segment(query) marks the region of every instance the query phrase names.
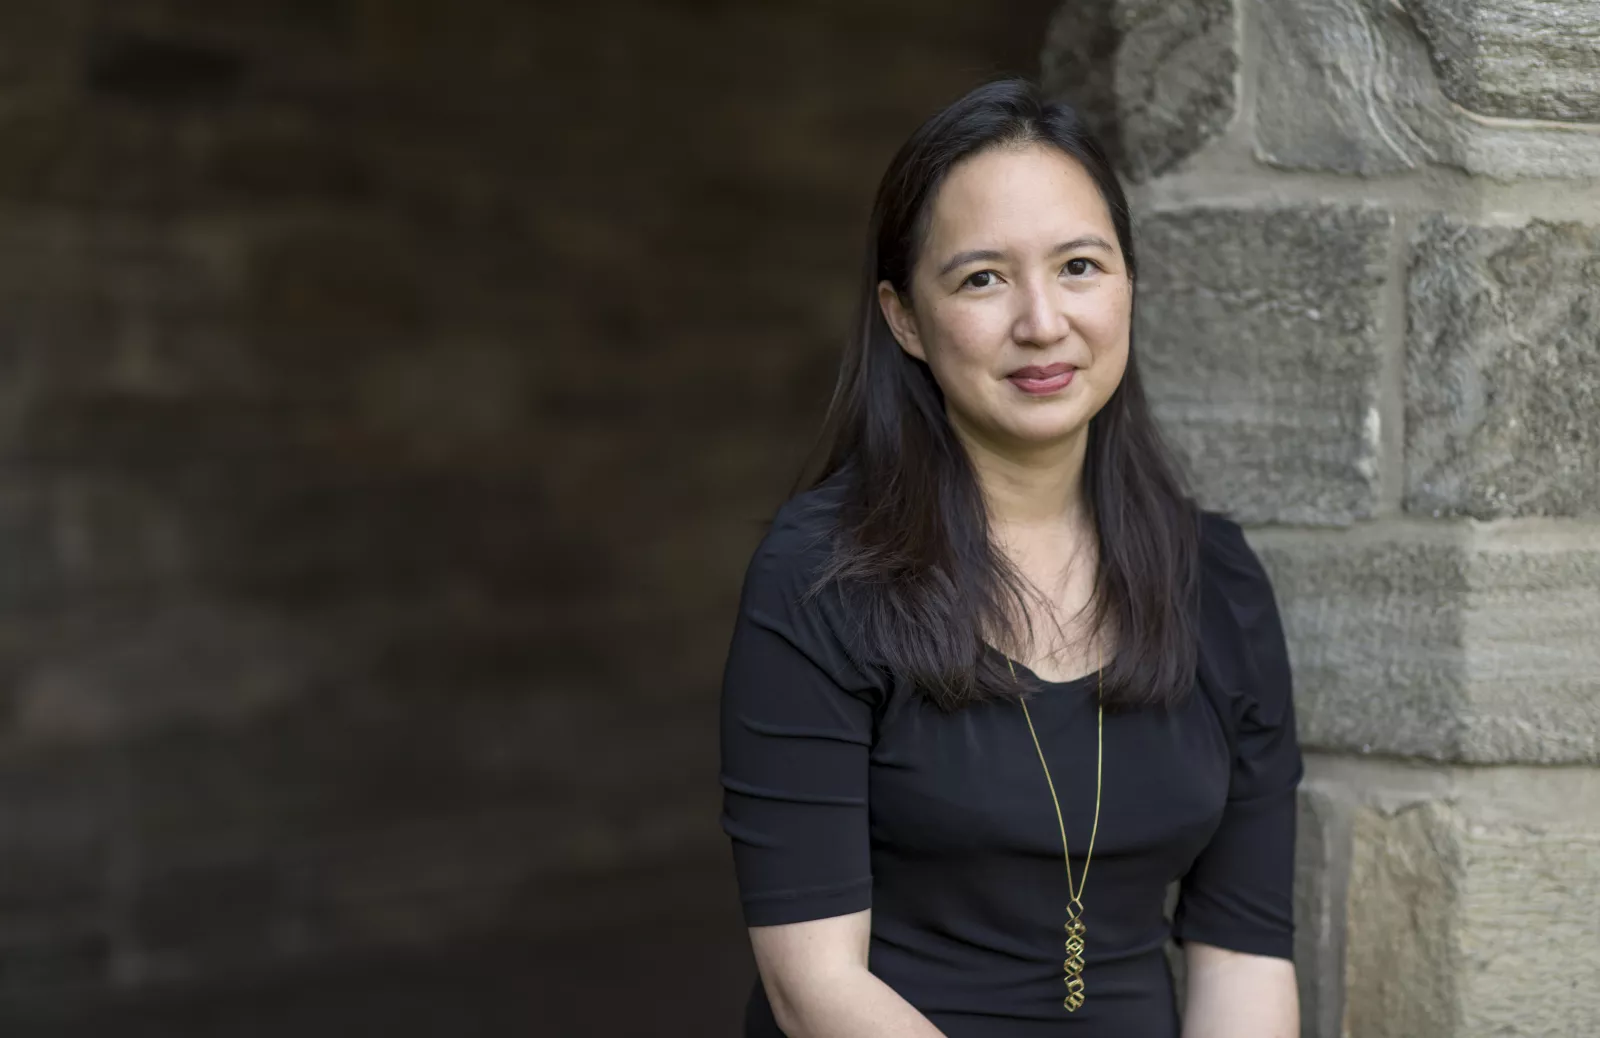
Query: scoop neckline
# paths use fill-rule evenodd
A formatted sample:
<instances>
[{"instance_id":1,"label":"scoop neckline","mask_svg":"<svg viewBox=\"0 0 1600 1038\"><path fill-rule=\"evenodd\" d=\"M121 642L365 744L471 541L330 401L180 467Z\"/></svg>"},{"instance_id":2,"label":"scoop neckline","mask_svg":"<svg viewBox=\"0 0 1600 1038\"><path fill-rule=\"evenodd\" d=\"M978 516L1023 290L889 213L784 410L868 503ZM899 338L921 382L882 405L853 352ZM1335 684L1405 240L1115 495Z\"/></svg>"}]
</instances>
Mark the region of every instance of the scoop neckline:
<instances>
[{"instance_id":1,"label":"scoop neckline","mask_svg":"<svg viewBox=\"0 0 1600 1038\"><path fill-rule=\"evenodd\" d=\"M1016 671L1019 676L1025 676L1038 686L1048 689L1062 689L1091 684L1096 677L1098 671L1090 671L1082 675L1069 679L1057 681L1043 678L1021 661L1013 659L993 646L986 644L987 650L997 656L1002 663L1009 663Z\"/></svg>"}]
</instances>

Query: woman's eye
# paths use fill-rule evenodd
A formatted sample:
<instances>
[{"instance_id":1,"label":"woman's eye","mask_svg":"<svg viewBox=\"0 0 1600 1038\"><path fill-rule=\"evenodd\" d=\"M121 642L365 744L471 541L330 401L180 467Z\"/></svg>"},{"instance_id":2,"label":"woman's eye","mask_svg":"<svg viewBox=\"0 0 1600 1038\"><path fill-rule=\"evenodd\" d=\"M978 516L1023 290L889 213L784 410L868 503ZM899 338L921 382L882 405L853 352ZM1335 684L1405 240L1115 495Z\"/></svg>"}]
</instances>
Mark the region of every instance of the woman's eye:
<instances>
[{"instance_id":1,"label":"woman's eye","mask_svg":"<svg viewBox=\"0 0 1600 1038\"><path fill-rule=\"evenodd\" d=\"M995 282L996 274L991 271L979 271L970 275L964 280L964 284L969 285L975 288L986 288L992 286Z\"/></svg>"},{"instance_id":2,"label":"woman's eye","mask_svg":"<svg viewBox=\"0 0 1600 1038\"><path fill-rule=\"evenodd\" d=\"M1093 268L1099 265L1095 261L1085 258L1075 258L1068 261L1065 265L1065 269L1074 276L1081 276L1089 272L1088 270L1077 270L1073 269L1075 264L1086 264Z\"/></svg>"}]
</instances>

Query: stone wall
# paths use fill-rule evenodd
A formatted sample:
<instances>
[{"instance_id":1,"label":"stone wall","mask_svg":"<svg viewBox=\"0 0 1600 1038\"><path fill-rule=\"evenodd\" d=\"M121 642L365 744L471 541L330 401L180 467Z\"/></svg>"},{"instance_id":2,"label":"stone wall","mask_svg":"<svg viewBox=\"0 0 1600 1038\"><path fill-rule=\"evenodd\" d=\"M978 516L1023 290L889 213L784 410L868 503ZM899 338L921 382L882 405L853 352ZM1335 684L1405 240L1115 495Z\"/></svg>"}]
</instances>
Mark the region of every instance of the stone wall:
<instances>
[{"instance_id":1,"label":"stone wall","mask_svg":"<svg viewBox=\"0 0 1600 1038\"><path fill-rule=\"evenodd\" d=\"M522 0L57 0L0 5L0 1005L202 985L224 977L446 945L490 933L557 939L623 926L646 992L671 982L695 1008L742 999L747 978L700 977L711 958L672 942L684 920L748 955L717 815L715 696L740 574L819 420L846 332L872 185L892 151L918 121L983 77L1032 68L1052 3L1036 0L996 12L955 0L545 3Z\"/></svg>"},{"instance_id":2,"label":"stone wall","mask_svg":"<svg viewBox=\"0 0 1600 1038\"><path fill-rule=\"evenodd\" d=\"M1600 620L1600 2L1543 4L1522 0L1182 0L1069 1L1056 14L1043 63L1054 90L1097 110L1132 187L1142 270L1136 331L1160 414L1191 465L1203 500L1244 520L1276 583L1289 637L1308 769L1301 802L1298 960L1306 1035L1312 1038L1600 1034Z\"/></svg>"}]
</instances>

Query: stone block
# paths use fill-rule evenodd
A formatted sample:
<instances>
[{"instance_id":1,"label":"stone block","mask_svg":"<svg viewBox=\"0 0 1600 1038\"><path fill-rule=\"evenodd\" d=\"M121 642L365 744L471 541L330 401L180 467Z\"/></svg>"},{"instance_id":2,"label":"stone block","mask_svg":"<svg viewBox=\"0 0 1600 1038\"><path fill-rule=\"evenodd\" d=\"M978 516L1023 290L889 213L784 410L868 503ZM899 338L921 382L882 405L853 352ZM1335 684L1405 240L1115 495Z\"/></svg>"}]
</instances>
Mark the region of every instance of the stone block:
<instances>
[{"instance_id":1,"label":"stone block","mask_svg":"<svg viewBox=\"0 0 1600 1038\"><path fill-rule=\"evenodd\" d=\"M1204 0L1179 4L1150 0L1120 0L1107 11L1104 2L1068 0L1053 19L1043 57L1046 87L1084 109L1100 135L1113 139L1122 166L1132 180L1145 180L1170 169L1224 131L1236 112L1236 75L1239 65L1237 17L1234 0Z\"/></svg>"},{"instance_id":2,"label":"stone block","mask_svg":"<svg viewBox=\"0 0 1600 1038\"><path fill-rule=\"evenodd\" d=\"M1568 522L1522 521L1497 525L1384 523L1344 532L1258 531L1251 535L1278 592L1294 672L1301 739L1314 748L1480 763L1600 763L1600 526Z\"/></svg>"},{"instance_id":3,"label":"stone block","mask_svg":"<svg viewBox=\"0 0 1600 1038\"><path fill-rule=\"evenodd\" d=\"M1246 521L1343 524L1374 513L1379 486L1381 309L1391 246L1392 215L1376 208L1312 205L1252 210L1201 207L1151 213L1139 225L1140 267L1135 332L1149 394L1166 433L1187 462L1202 501Z\"/></svg>"},{"instance_id":4,"label":"stone block","mask_svg":"<svg viewBox=\"0 0 1600 1038\"><path fill-rule=\"evenodd\" d=\"M1406 509L1435 515L1462 514L1486 518L1527 515L1591 516L1600 514L1600 308L1600 226L1535 220L1521 226L1480 226L1436 214L1425 219L1416 234L1408 285Z\"/></svg>"},{"instance_id":5,"label":"stone block","mask_svg":"<svg viewBox=\"0 0 1600 1038\"><path fill-rule=\"evenodd\" d=\"M1460 1010L1454 985L1461 964L1453 954L1453 927L1459 923L1453 903L1463 867L1457 833L1461 822L1447 806L1425 801L1389 815L1369 808L1358 812L1352 827L1352 896L1347 906L1346 1017L1362 1035L1391 1035L1418 1038L1449 1038L1460 1033Z\"/></svg>"},{"instance_id":6,"label":"stone block","mask_svg":"<svg viewBox=\"0 0 1600 1038\"><path fill-rule=\"evenodd\" d=\"M1345 878L1348 874L1349 844L1348 810L1314 782L1307 782L1299 790L1298 805L1295 883L1295 955L1303 1034L1309 1038L1338 1035L1344 955L1344 932Z\"/></svg>"},{"instance_id":7,"label":"stone block","mask_svg":"<svg viewBox=\"0 0 1600 1038\"><path fill-rule=\"evenodd\" d=\"M1559 5L1535 0L1412 0L1407 4L1426 37L1446 95L1463 108L1487 116L1600 123L1600 0L1567 0Z\"/></svg>"},{"instance_id":8,"label":"stone block","mask_svg":"<svg viewBox=\"0 0 1600 1038\"><path fill-rule=\"evenodd\" d=\"M1416 71L1427 67L1427 49L1401 8L1375 0L1333 5L1306 0L1275 0L1256 4L1263 30L1258 105L1255 120L1257 154L1265 161L1280 166L1331 170L1345 173L1378 174L1414 168L1439 155L1439 149L1427 140L1444 132L1435 82ZM1427 127L1428 135L1416 134L1414 125Z\"/></svg>"},{"instance_id":9,"label":"stone block","mask_svg":"<svg viewBox=\"0 0 1600 1038\"><path fill-rule=\"evenodd\" d=\"M1454 1038L1461 1035L1590 1035L1600 1017L1600 1000L1591 984L1600 950L1592 935L1600 930L1600 771L1589 768L1499 767L1425 767L1389 760L1308 754L1298 820L1296 962L1302 989L1302 1033L1308 1038Z\"/></svg>"},{"instance_id":10,"label":"stone block","mask_svg":"<svg viewBox=\"0 0 1600 1038\"><path fill-rule=\"evenodd\" d=\"M1095 3L1088 0L1068 0L1060 5L1048 25L1046 41L1041 54L1041 83L1050 94L1068 100L1100 140L1119 169L1127 170L1129 165L1123 142L1124 129L1119 123L1115 74L1118 43L1121 39L1115 3Z\"/></svg>"},{"instance_id":11,"label":"stone block","mask_svg":"<svg viewBox=\"0 0 1600 1038\"><path fill-rule=\"evenodd\" d=\"M1344 5L1311 0L1255 0L1263 35L1255 128L1257 157L1276 167L1368 175L1397 173L1437 163L1504 180L1532 177L1588 177L1600 174L1600 126L1594 125L1597 93L1592 42L1593 11L1587 21L1562 8L1560 35L1538 30L1538 24L1556 16L1525 0L1467 4L1448 0L1358 0ZM1537 113L1551 121L1559 111L1564 122L1488 118L1513 113ZM1456 7L1473 7L1476 15L1463 21Z\"/></svg>"},{"instance_id":12,"label":"stone block","mask_svg":"<svg viewBox=\"0 0 1600 1038\"><path fill-rule=\"evenodd\" d=\"M1368 808L1354 815L1348 902L1345 1023L1349 1033L1378 1038L1452 1038L1459 1035L1517 1035L1592 1034L1600 1024L1600 991L1592 982L1600 967L1600 830L1579 820L1546 824L1483 821L1466 808L1446 801L1425 801L1391 813Z\"/></svg>"}]
</instances>

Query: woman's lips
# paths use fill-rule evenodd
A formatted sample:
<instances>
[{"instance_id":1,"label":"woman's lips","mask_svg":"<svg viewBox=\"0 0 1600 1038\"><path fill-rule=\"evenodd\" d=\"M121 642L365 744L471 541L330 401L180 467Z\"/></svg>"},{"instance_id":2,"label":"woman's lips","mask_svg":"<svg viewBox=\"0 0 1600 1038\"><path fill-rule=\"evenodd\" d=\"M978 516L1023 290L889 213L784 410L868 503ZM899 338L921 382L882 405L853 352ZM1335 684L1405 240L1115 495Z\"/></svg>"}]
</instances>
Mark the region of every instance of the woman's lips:
<instances>
[{"instance_id":1,"label":"woman's lips","mask_svg":"<svg viewBox=\"0 0 1600 1038\"><path fill-rule=\"evenodd\" d=\"M1071 383L1077 369L1067 366L1060 365L1047 368L1031 368L1023 369L1008 376L1008 380L1022 391L1031 395L1045 395L1060 391Z\"/></svg>"}]
</instances>

